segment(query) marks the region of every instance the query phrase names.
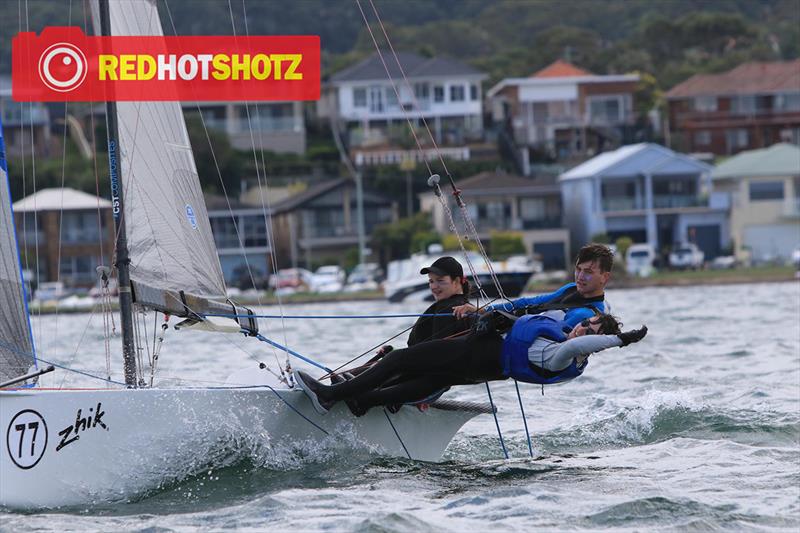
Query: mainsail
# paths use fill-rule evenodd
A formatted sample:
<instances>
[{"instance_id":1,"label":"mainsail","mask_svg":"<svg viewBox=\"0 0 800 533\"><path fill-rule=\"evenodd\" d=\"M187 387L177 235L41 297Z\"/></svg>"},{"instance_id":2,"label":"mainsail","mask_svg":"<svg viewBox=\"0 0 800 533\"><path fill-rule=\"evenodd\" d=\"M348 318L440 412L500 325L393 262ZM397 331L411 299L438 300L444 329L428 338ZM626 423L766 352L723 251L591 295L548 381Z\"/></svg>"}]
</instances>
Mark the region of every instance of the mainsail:
<instances>
[{"instance_id":1,"label":"mainsail","mask_svg":"<svg viewBox=\"0 0 800 533\"><path fill-rule=\"evenodd\" d=\"M124 210L130 259L130 275L136 304L181 316L191 316L213 311L240 314L226 298L226 288L201 189L180 102L117 102L117 114L119 129L118 169L124 193ZM111 35L140 36L164 36L155 0L108 1ZM93 2L93 15L96 32L100 27L98 4ZM250 320L247 327L256 326Z\"/></svg>"},{"instance_id":2,"label":"mainsail","mask_svg":"<svg viewBox=\"0 0 800 533\"><path fill-rule=\"evenodd\" d=\"M5 150L2 133L2 124L0 124L0 382L25 375L35 363L33 345L23 286L13 217L5 156Z\"/></svg>"}]
</instances>

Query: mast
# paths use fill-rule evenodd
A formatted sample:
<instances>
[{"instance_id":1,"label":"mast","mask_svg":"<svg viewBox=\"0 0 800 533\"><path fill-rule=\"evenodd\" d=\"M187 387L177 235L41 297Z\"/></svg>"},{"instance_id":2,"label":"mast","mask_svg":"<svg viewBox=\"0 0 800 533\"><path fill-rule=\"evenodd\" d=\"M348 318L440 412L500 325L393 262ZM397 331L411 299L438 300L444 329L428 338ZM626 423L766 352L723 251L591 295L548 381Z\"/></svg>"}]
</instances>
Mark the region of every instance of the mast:
<instances>
[{"instance_id":1,"label":"mast","mask_svg":"<svg viewBox=\"0 0 800 533\"><path fill-rule=\"evenodd\" d=\"M117 236L115 249L116 259L115 264L118 274L119 298L121 321L125 384L130 388L136 387L136 367L134 333L132 309L133 305L129 269L130 261L127 240L124 212L123 189L120 179L119 148L119 135L117 117L117 107L115 101L109 99L106 103L106 111L109 163L113 217ZM99 10L102 36L110 36L111 32L108 0L99 0Z\"/></svg>"}]
</instances>

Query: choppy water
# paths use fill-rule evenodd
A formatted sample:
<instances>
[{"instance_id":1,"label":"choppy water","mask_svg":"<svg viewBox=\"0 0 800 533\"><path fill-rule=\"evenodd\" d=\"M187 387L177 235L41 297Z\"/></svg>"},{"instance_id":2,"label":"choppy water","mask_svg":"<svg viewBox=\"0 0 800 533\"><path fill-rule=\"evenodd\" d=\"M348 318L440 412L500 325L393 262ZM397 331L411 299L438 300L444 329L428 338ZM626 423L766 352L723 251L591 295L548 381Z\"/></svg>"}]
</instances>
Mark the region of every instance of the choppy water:
<instances>
[{"instance_id":1,"label":"choppy water","mask_svg":"<svg viewBox=\"0 0 800 533\"><path fill-rule=\"evenodd\" d=\"M585 375L571 384L545 389L523 385L523 395L536 458L530 459L512 382L493 385L493 393L500 408L500 423L513 460L503 460L492 418L484 415L470 422L454 439L442 463L431 464L322 447L301 454L274 456L257 447L224 450L209 468L126 503L32 514L0 511L1 530L106 530L181 531L200 529L376 531L593 530L796 530L800 525L800 284L794 283L610 291L614 311L631 327L647 323L651 334L635 347L595 354ZM332 365L369 348L412 323L409 318L363 321L287 321L285 341L295 350ZM232 345L230 336L169 332L161 358L161 381L181 378L214 383L251 361L250 356ZM101 373L106 364L100 319L86 314L35 319L34 332L43 357ZM295 314L378 314L421 311L415 306L373 302L291 306L285 312ZM461 386L448 394L463 400L485 400L485 388ZM263 346L237 337L235 342L268 363L273 356ZM57 373L48 384L81 385L86 379ZM276 340L284 340L278 320L267 327Z\"/></svg>"}]
</instances>

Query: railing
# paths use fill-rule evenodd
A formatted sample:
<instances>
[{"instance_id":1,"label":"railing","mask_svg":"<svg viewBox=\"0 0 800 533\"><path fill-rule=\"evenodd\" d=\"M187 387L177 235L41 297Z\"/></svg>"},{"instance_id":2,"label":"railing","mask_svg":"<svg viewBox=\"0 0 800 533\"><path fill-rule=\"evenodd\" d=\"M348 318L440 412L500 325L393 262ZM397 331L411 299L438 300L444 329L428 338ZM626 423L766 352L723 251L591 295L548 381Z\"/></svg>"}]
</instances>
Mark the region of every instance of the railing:
<instances>
[{"instance_id":1,"label":"railing","mask_svg":"<svg viewBox=\"0 0 800 533\"><path fill-rule=\"evenodd\" d=\"M527 230L528 229L549 229L558 228L562 226L561 218L542 218L544 219L522 220L522 228Z\"/></svg>"},{"instance_id":2,"label":"railing","mask_svg":"<svg viewBox=\"0 0 800 533\"><path fill-rule=\"evenodd\" d=\"M84 243L89 243L94 244L100 241L100 233L95 229L93 230L62 230L61 239L63 243L73 244Z\"/></svg>"},{"instance_id":3,"label":"railing","mask_svg":"<svg viewBox=\"0 0 800 533\"><path fill-rule=\"evenodd\" d=\"M800 109L754 109L756 110L740 111L729 110L723 111L692 111L677 113L676 117L678 121L690 121L711 122L731 120L765 119L776 118L784 118L788 116L800 116Z\"/></svg>"},{"instance_id":4,"label":"railing","mask_svg":"<svg viewBox=\"0 0 800 533\"><path fill-rule=\"evenodd\" d=\"M800 217L800 198L796 197L787 202L784 206L784 216L793 218Z\"/></svg>"},{"instance_id":5,"label":"railing","mask_svg":"<svg viewBox=\"0 0 800 533\"><path fill-rule=\"evenodd\" d=\"M611 197L611 198L602 198L602 207L603 211L626 211L639 209L636 203L636 199L632 197Z\"/></svg>"},{"instance_id":6,"label":"railing","mask_svg":"<svg viewBox=\"0 0 800 533\"><path fill-rule=\"evenodd\" d=\"M690 207L707 206L708 202L707 198L693 195L659 195L653 197L653 208L673 208Z\"/></svg>"}]
</instances>

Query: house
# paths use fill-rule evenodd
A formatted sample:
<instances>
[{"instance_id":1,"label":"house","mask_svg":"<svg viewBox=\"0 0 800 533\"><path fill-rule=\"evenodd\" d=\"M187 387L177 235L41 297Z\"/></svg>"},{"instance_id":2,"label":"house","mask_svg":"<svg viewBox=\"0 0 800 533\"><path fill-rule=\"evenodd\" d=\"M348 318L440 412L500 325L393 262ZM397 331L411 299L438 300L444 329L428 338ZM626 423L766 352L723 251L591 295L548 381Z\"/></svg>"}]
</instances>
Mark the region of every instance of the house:
<instances>
[{"instance_id":1,"label":"house","mask_svg":"<svg viewBox=\"0 0 800 533\"><path fill-rule=\"evenodd\" d=\"M183 102L182 106L188 118L198 113L202 115L205 125L209 128L226 134L233 148L240 150L252 150L255 143L255 150L266 150L279 153L304 154L306 149L306 135L302 102Z\"/></svg>"},{"instance_id":2,"label":"house","mask_svg":"<svg viewBox=\"0 0 800 533\"><path fill-rule=\"evenodd\" d=\"M484 172L456 182L481 241L488 242L492 231L513 231L521 233L528 255L540 255L545 269L562 269L568 266L571 258L568 230L563 226L560 188L554 176L523 177L501 172ZM427 192L419 195L421 211L431 212L433 224L439 234L450 233L449 220L440 201L433 192ZM446 194L448 205L458 224L461 217L452 195Z\"/></svg>"},{"instance_id":3,"label":"house","mask_svg":"<svg viewBox=\"0 0 800 533\"><path fill-rule=\"evenodd\" d=\"M24 268L35 272L34 277L37 284L46 281L62 281L68 287L91 287L98 281L96 267L102 265L109 266L114 250L114 225L110 201L70 188L50 188L41 190L18 201L13 204L15 223Z\"/></svg>"},{"instance_id":4,"label":"house","mask_svg":"<svg viewBox=\"0 0 800 533\"><path fill-rule=\"evenodd\" d=\"M782 141L800 145L800 60L763 63L757 62L745 63L729 71L718 74L698 74L672 88L667 94L670 146L677 150L691 152L705 152L719 155L734 154L744 150L763 148Z\"/></svg>"},{"instance_id":5,"label":"house","mask_svg":"<svg viewBox=\"0 0 800 533\"><path fill-rule=\"evenodd\" d=\"M8 156L16 157L31 153L31 144L33 144L35 153L39 156L47 156L57 152L53 137L51 133L51 121L49 109L42 102L15 102L12 98L12 85L11 78L7 76L0 76L0 122L3 126L6 151Z\"/></svg>"},{"instance_id":6,"label":"house","mask_svg":"<svg viewBox=\"0 0 800 533\"><path fill-rule=\"evenodd\" d=\"M800 247L800 147L791 144L779 143L768 148L744 151L722 163L714 169L711 176L715 193L726 195L731 206L730 217L731 235L734 246L734 252L738 259L745 261L763 262L771 260L788 260L793 249Z\"/></svg>"},{"instance_id":7,"label":"house","mask_svg":"<svg viewBox=\"0 0 800 533\"><path fill-rule=\"evenodd\" d=\"M597 153L620 146L625 139L626 131L636 122L633 107L634 95L639 79L639 75L597 75L559 59L547 67L525 78L507 78L500 81L486 93L491 102L494 123L502 125L501 129L512 136L514 145L521 153L523 173L528 174L527 166L534 151L559 159Z\"/></svg>"},{"instance_id":8,"label":"house","mask_svg":"<svg viewBox=\"0 0 800 533\"><path fill-rule=\"evenodd\" d=\"M279 267L304 265L309 268L321 262L341 263L341 257L347 252L359 246L357 194L355 182L347 177L323 181L272 205L272 220L275 239L275 256ZM376 226L396 221L398 217L398 206L394 200L378 192L365 187L363 191L363 207L364 235L369 238Z\"/></svg>"},{"instance_id":9,"label":"house","mask_svg":"<svg viewBox=\"0 0 800 533\"><path fill-rule=\"evenodd\" d=\"M599 155L573 168L559 177L566 223L570 230L573 247L584 245L595 235L605 233L613 241L624 235L639 243L649 243L659 253L675 243L694 242L704 251L707 259L714 258L730 245L730 233L728 221L728 204L724 196L711 194L710 165L651 142L625 146Z\"/></svg>"},{"instance_id":10,"label":"house","mask_svg":"<svg viewBox=\"0 0 800 533\"><path fill-rule=\"evenodd\" d=\"M392 53L383 56L391 76L390 80L379 55L375 54L333 75L328 84L318 110L320 117L330 118L344 137L352 158L359 165L398 163L406 159L416 160L437 158L438 154L425 127L424 119L443 157L464 160L471 158L471 145L482 142L484 137L481 81L488 77L478 70L454 59L439 57L430 58L407 52L397 53L403 72L399 69ZM408 126L407 117L414 125L416 134L422 146L419 150Z\"/></svg>"},{"instance_id":11,"label":"house","mask_svg":"<svg viewBox=\"0 0 800 533\"><path fill-rule=\"evenodd\" d=\"M245 203L238 200L215 195L205 194L204 197L212 231L226 285L244 289L254 287L263 288L271 269L269 259L271 251L267 231L267 219L270 212L259 203Z\"/></svg>"}]
</instances>

